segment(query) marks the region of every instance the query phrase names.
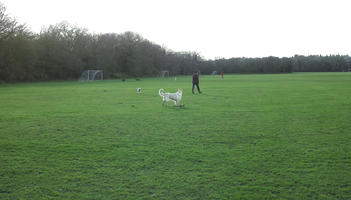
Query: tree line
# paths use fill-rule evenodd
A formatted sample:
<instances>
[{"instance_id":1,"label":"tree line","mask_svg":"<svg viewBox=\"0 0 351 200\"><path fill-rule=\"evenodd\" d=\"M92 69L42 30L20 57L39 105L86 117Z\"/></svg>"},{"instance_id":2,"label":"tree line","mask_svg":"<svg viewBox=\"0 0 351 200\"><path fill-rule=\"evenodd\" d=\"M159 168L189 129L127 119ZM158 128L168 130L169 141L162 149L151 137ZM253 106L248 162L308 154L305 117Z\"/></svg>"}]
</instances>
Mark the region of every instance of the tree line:
<instances>
[{"instance_id":1,"label":"tree line","mask_svg":"<svg viewBox=\"0 0 351 200\"><path fill-rule=\"evenodd\" d=\"M157 76L160 71L165 70L169 71L171 75L181 75L190 74L195 71L199 71L203 74L210 74L214 71L229 73L289 73L295 71L350 71L351 60L348 55L313 56L302 56L298 55L288 58L269 57L261 58L238 58L207 60L203 58L196 52L176 52L154 43L133 32L96 34L89 33L87 29L74 26L66 22L62 22L42 29L40 33L34 33L25 25L19 23L6 13L6 7L0 3L0 82L34 81L51 80L61 80L78 79L84 70L93 69L103 70L105 78Z\"/></svg>"}]
</instances>

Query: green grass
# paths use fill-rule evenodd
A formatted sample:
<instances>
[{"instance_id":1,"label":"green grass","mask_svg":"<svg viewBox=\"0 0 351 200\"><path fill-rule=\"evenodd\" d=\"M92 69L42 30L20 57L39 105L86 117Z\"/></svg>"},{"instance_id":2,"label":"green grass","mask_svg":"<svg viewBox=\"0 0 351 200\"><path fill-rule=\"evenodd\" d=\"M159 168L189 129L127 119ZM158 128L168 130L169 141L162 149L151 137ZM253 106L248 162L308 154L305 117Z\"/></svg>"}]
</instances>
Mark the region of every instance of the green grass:
<instances>
[{"instance_id":1,"label":"green grass","mask_svg":"<svg viewBox=\"0 0 351 200\"><path fill-rule=\"evenodd\" d=\"M118 81L28 83L24 84L0 85L0 199L351 199L351 73L295 73L271 75L226 75L224 79L212 76L200 76L200 84L203 94L191 95L191 76L160 80L155 78L136 80ZM159 87L172 92L182 87L184 108L163 107L158 92ZM142 88L143 94L135 94L138 87Z\"/></svg>"}]
</instances>

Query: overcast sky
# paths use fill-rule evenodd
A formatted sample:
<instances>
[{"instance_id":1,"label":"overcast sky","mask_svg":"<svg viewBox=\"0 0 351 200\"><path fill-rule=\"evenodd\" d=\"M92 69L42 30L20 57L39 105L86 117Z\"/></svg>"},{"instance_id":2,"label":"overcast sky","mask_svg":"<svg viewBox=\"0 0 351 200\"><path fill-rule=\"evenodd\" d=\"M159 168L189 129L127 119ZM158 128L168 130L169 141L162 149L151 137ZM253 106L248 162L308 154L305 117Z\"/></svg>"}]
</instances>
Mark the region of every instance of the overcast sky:
<instances>
[{"instance_id":1,"label":"overcast sky","mask_svg":"<svg viewBox=\"0 0 351 200\"><path fill-rule=\"evenodd\" d=\"M269 56L288 57L298 54L304 55L319 54L323 55L336 54L351 54L351 1L345 0L211 0L77 0L0 0L7 8L8 13L22 23L26 23L31 30L39 33L42 27L65 21L83 28L87 28L91 33L122 33L126 31L132 31L138 33L145 38L175 51L196 51L205 58L210 59L221 57L227 58L234 57L260 57Z\"/></svg>"}]
</instances>

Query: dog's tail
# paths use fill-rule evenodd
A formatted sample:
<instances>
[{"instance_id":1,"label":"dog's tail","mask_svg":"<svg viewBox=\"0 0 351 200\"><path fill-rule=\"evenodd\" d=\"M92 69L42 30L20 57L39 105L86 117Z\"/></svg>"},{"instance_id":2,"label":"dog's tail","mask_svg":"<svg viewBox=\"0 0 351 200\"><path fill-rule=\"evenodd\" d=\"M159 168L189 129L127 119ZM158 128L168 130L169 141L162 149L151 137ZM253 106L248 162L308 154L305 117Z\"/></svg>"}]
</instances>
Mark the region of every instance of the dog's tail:
<instances>
[{"instance_id":1,"label":"dog's tail","mask_svg":"<svg viewBox=\"0 0 351 200\"><path fill-rule=\"evenodd\" d=\"M164 95L164 90L162 89L159 90L159 95L163 97Z\"/></svg>"}]
</instances>

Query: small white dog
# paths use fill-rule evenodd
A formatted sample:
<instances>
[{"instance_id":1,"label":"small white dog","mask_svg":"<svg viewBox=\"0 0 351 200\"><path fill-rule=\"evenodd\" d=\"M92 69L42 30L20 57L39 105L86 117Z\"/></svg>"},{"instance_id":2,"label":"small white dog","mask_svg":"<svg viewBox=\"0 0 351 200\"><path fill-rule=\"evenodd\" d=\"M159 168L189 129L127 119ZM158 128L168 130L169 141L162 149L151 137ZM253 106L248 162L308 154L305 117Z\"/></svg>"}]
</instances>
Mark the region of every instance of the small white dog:
<instances>
[{"instance_id":1,"label":"small white dog","mask_svg":"<svg viewBox=\"0 0 351 200\"><path fill-rule=\"evenodd\" d=\"M182 90L180 89L175 93L165 93L163 89L161 89L159 90L159 94L162 98L163 96L163 105L168 105L168 101L172 100L173 101L175 102L175 106L178 106L180 101L181 101L182 95Z\"/></svg>"}]
</instances>

